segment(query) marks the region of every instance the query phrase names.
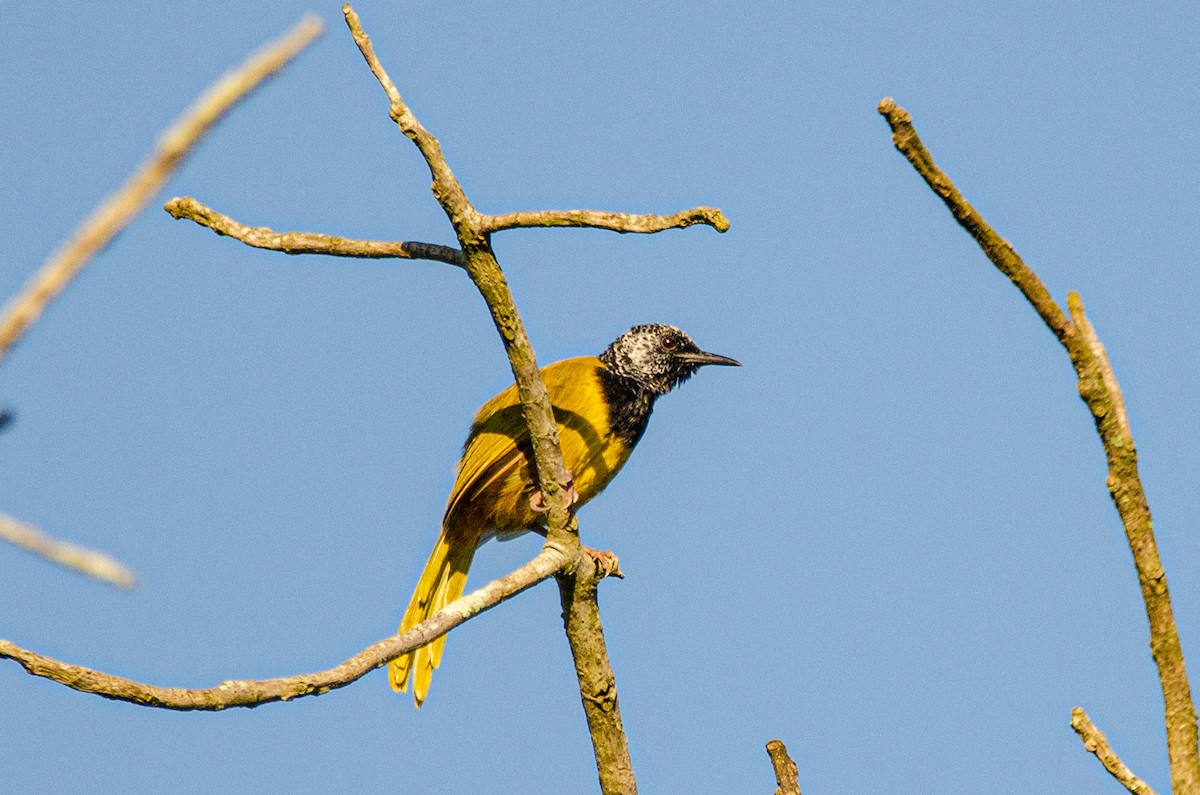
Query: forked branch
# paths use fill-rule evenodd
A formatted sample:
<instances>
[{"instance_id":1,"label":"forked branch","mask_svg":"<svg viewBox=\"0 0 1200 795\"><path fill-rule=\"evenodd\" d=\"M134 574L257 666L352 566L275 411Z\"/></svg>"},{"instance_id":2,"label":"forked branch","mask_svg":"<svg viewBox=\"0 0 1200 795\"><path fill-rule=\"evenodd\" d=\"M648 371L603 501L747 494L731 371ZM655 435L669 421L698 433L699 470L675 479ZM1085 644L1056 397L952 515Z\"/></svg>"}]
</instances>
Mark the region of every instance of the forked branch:
<instances>
[{"instance_id":1,"label":"forked branch","mask_svg":"<svg viewBox=\"0 0 1200 795\"><path fill-rule=\"evenodd\" d=\"M1122 522L1134 561L1149 623L1152 655L1157 665L1162 693L1173 791L1177 795L1200 794L1200 757L1198 753L1197 720L1165 575L1154 536L1151 515L1138 472L1136 448L1130 430L1119 385L1105 351L1086 316L1078 294L1068 294L1069 319L1034 272L966 200L936 163L917 135L908 112L886 97L877 108L892 129L894 145L908 160L995 265L1018 287L1067 351L1078 378L1079 393L1092 414L1108 463L1107 485Z\"/></svg>"},{"instance_id":2,"label":"forked branch","mask_svg":"<svg viewBox=\"0 0 1200 795\"><path fill-rule=\"evenodd\" d=\"M252 246L290 253L316 253L353 257L390 257L432 259L463 267L483 295L507 352L531 435L538 479L548 511L548 536L540 555L518 571L456 601L429 620L396 637L381 641L334 668L315 674L252 682L229 682L203 691L153 687L52 660L0 640L0 655L19 661L28 671L84 691L142 704L177 709L220 709L319 694L344 685L447 632L454 626L552 574L560 574L566 621L605 792L635 792L636 786L617 707L615 681L608 663L595 598L595 581L611 572L597 572L591 557L583 554L563 485L567 480L558 441L557 427L532 347L490 243L490 234L504 229L543 226L588 226L616 231L646 233L706 223L723 232L729 224L719 210L700 207L670 216L638 215L592 211L548 211L489 216L475 210L446 161L437 140L418 122L384 69L351 6L342 7L353 38L389 100L389 112L399 129L417 145L433 176L432 192L448 215L461 248L409 242L361 241L308 233L277 233L264 227L247 227L189 198L168 201L166 209L177 218L187 218ZM592 707L600 705L606 719L592 724Z\"/></svg>"}]
</instances>

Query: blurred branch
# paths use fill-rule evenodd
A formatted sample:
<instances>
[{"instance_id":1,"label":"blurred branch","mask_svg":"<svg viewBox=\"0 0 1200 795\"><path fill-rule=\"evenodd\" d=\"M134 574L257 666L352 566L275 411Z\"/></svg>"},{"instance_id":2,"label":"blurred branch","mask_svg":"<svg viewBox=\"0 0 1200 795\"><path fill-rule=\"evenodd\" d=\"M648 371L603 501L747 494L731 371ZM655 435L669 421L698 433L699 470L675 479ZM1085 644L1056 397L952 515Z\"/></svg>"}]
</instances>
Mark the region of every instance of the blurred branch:
<instances>
[{"instance_id":1,"label":"blurred branch","mask_svg":"<svg viewBox=\"0 0 1200 795\"><path fill-rule=\"evenodd\" d=\"M451 247L419 242L404 242L361 240L322 234L299 232L277 233L267 227L248 227L212 209L191 197L173 198L164 205L164 210L177 219L186 219L207 227L220 235L232 237L252 247L283 252L290 255L307 254L320 254L356 258L400 258L433 260L461 267L463 263L462 252Z\"/></svg>"},{"instance_id":2,"label":"blurred branch","mask_svg":"<svg viewBox=\"0 0 1200 795\"><path fill-rule=\"evenodd\" d=\"M53 538L33 526L0 513L0 539L57 564L70 568L81 574L101 580L122 588L133 588L136 583L134 574L125 566L107 554Z\"/></svg>"},{"instance_id":3,"label":"blurred branch","mask_svg":"<svg viewBox=\"0 0 1200 795\"><path fill-rule=\"evenodd\" d=\"M766 742L766 748L774 769L777 785L775 795L801 795L798 779L798 767L788 753L785 744L780 740L774 739Z\"/></svg>"},{"instance_id":4,"label":"blurred branch","mask_svg":"<svg viewBox=\"0 0 1200 795\"><path fill-rule=\"evenodd\" d=\"M309 15L284 36L251 56L247 61L215 82L161 135L154 150L118 190L98 205L69 238L52 254L14 299L0 313L0 361L87 263L117 235L138 214L183 162L205 133L235 105L268 78L280 71L319 35L323 23ZM5 517L0 517L0 538L57 563L126 588L134 585L133 573L107 555L54 539L30 526ZM0 411L0 427L12 416Z\"/></svg>"},{"instance_id":5,"label":"blurred branch","mask_svg":"<svg viewBox=\"0 0 1200 795\"><path fill-rule=\"evenodd\" d=\"M1112 748L1103 732L1097 728L1083 709L1077 707L1072 710L1071 727L1076 731L1088 752L1093 753L1109 772L1133 795L1158 795L1147 783L1138 777L1125 765Z\"/></svg>"},{"instance_id":6,"label":"blurred branch","mask_svg":"<svg viewBox=\"0 0 1200 795\"><path fill-rule=\"evenodd\" d=\"M888 97L878 107L893 131L893 143L947 206L955 218L975 239L989 259L1018 287L1067 351L1078 377L1078 391L1092 414L1108 463L1107 485L1122 522L1134 560L1150 627L1151 650L1158 670L1163 697L1168 750L1174 794L1200 794L1200 754L1198 750L1197 721L1165 575L1155 541L1150 512L1138 471L1136 449L1130 430L1120 389L1106 354L1084 312L1081 299L1074 293L1068 294L1069 320L1030 267L1024 263L1009 243L982 219L934 162L912 125L911 115Z\"/></svg>"},{"instance_id":7,"label":"blurred branch","mask_svg":"<svg viewBox=\"0 0 1200 795\"><path fill-rule=\"evenodd\" d=\"M53 299L60 294L91 258L109 243L145 206L182 163L204 134L236 104L268 78L279 72L320 34L323 25L317 17L307 16L282 38L257 52L241 65L216 81L161 135L153 152L116 192L102 202L67 241L54 252L15 299L0 314L0 362L30 325L34 323Z\"/></svg>"},{"instance_id":8,"label":"blurred branch","mask_svg":"<svg viewBox=\"0 0 1200 795\"><path fill-rule=\"evenodd\" d=\"M44 677L80 691L144 706L181 710L202 710L215 711L231 707L252 707L260 704L322 694L347 685L396 658L426 644L477 615L556 573L568 562L561 550L545 547L533 560L508 575L456 600L427 620L405 632L377 642L337 666L320 672L273 679L228 681L207 689L185 689L153 686L45 657L19 647L7 640L0 640L0 658L9 658L19 663L32 675Z\"/></svg>"}]
</instances>

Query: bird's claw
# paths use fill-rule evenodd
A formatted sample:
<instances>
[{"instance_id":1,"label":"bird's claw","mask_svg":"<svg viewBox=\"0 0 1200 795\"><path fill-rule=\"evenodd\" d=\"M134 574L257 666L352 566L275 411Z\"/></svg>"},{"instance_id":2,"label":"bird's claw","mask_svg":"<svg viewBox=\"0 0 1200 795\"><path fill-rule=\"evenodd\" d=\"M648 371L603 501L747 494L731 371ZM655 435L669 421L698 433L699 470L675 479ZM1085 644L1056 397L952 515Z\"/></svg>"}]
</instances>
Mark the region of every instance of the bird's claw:
<instances>
[{"instance_id":1,"label":"bird's claw","mask_svg":"<svg viewBox=\"0 0 1200 795\"><path fill-rule=\"evenodd\" d=\"M567 470L565 480L559 484L567 492L568 502L568 508L571 508L578 503L580 498L578 493L574 487L573 475ZM537 514L546 513L549 508L540 489L532 494L529 498L529 504L532 511Z\"/></svg>"},{"instance_id":2,"label":"bird's claw","mask_svg":"<svg viewBox=\"0 0 1200 795\"><path fill-rule=\"evenodd\" d=\"M592 558L596 566L597 579L602 579L608 577L613 577L624 579L624 574L619 567L619 557L611 551L605 550L597 550L584 546L582 552Z\"/></svg>"}]
</instances>

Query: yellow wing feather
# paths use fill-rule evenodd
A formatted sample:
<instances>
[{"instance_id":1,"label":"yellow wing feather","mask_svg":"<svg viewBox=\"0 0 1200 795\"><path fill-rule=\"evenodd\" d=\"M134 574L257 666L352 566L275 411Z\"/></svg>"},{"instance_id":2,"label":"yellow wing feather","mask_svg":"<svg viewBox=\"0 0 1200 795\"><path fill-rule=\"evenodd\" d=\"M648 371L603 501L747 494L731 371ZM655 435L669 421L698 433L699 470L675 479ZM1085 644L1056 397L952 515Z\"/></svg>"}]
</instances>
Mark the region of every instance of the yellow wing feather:
<instances>
[{"instance_id":1,"label":"yellow wing feather","mask_svg":"<svg viewBox=\"0 0 1200 795\"><path fill-rule=\"evenodd\" d=\"M444 518L442 530L400 626L401 632L430 617L464 592L467 573L476 547L494 533L513 533L538 528L546 519L532 510L528 501L536 489L529 433L514 384L491 399L479 410L466 442ZM599 374L604 366L596 356L560 361L541 370L557 421L564 464L572 473L580 507L603 490L628 459L632 447L611 433L607 404ZM417 707L424 700L433 671L440 663L444 636L389 665L392 688L405 691L411 673Z\"/></svg>"}]
</instances>

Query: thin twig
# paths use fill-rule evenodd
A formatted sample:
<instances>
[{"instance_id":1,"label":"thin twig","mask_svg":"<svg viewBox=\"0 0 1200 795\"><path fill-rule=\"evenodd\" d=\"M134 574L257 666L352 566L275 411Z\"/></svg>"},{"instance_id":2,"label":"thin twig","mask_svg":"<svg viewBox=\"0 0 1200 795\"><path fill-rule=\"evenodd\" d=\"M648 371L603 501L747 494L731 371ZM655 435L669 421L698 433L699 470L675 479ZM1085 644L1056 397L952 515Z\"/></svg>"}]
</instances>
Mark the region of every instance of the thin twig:
<instances>
[{"instance_id":1,"label":"thin twig","mask_svg":"<svg viewBox=\"0 0 1200 795\"><path fill-rule=\"evenodd\" d=\"M515 228L544 227L582 227L602 229L623 233L649 234L667 230L701 224L710 226L722 233L729 229L729 221L718 208L698 207L667 216L647 214L642 215L592 210L562 210L526 211L487 216L484 220L484 227L488 233Z\"/></svg>"},{"instance_id":2,"label":"thin twig","mask_svg":"<svg viewBox=\"0 0 1200 795\"><path fill-rule=\"evenodd\" d=\"M972 235L997 268L1018 287L1057 337L1062 340L1071 332L1070 323L1036 273L1023 262L1009 243L994 230L965 199L946 175L939 169L928 151L921 142L912 124L911 116L890 98L884 98L877 108L892 128L894 145L909 161L930 187L944 202L957 221Z\"/></svg>"},{"instance_id":3,"label":"thin twig","mask_svg":"<svg viewBox=\"0 0 1200 795\"><path fill-rule=\"evenodd\" d=\"M1088 752L1093 753L1115 779L1134 795L1158 795L1144 780L1134 774L1116 754L1104 733L1094 725L1090 718L1082 708L1077 707L1072 710L1071 726L1079 736Z\"/></svg>"},{"instance_id":4,"label":"thin twig","mask_svg":"<svg viewBox=\"0 0 1200 795\"><path fill-rule=\"evenodd\" d=\"M164 210L177 219L186 219L206 227L220 235L229 236L255 248L279 251L290 255L317 254L355 258L399 258L432 260L463 267L462 252L452 247L413 241L404 242L352 239L338 236L301 232L278 233L267 227L252 227L244 225L190 197L170 199L164 206Z\"/></svg>"},{"instance_id":5,"label":"thin twig","mask_svg":"<svg viewBox=\"0 0 1200 795\"><path fill-rule=\"evenodd\" d=\"M136 579L132 571L108 554L54 538L33 526L0 513L0 539L41 557L49 561L71 569L81 574L127 589L136 586Z\"/></svg>"},{"instance_id":6,"label":"thin twig","mask_svg":"<svg viewBox=\"0 0 1200 795\"><path fill-rule=\"evenodd\" d=\"M766 749L772 763L777 783L776 795L801 795L798 779L798 769L796 763L790 756L783 742L778 739L772 739L766 743Z\"/></svg>"},{"instance_id":7,"label":"thin twig","mask_svg":"<svg viewBox=\"0 0 1200 795\"><path fill-rule=\"evenodd\" d=\"M468 620L558 572L568 561L559 549L544 548L533 560L508 575L456 600L422 623L401 634L378 641L335 667L320 672L265 680L226 681L212 688L190 689L153 686L52 659L21 648L6 640L0 640L0 658L9 658L19 663L32 675L44 677L77 690L144 706L181 710L217 711L230 707L252 707L266 703L322 694L347 685L396 658L426 644Z\"/></svg>"},{"instance_id":8,"label":"thin twig","mask_svg":"<svg viewBox=\"0 0 1200 795\"><path fill-rule=\"evenodd\" d=\"M219 79L161 135L153 152L116 192L102 202L67 241L58 248L0 315L0 362L30 325L35 322L47 306L70 282L93 256L108 244L147 204L182 163L204 134L235 105L265 80L280 71L320 34L323 24L315 16L306 16L288 33L251 56L246 62Z\"/></svg>"},{"instance_id":9,"label":"thin twig","mask_svg":"<svg viewBox=\"0 0 1200 795\"><path fill-rule=\"evenodd\" d=\"M970 206L936 163L917 135L908 112L886 97L879 105L879 111L892 127L894 144L945 203L955 218L974 238L991 261L1014 282L1065 348L1078 376L1078 392L1090 410L1105 451L1108 467L1107 485L1122 522L1134 560L1148 618L1152 654L1157 666L1164 700L1164 714L1173 791L1177 795L1200 794L1200 757L1196 716L1166 579L1153 532L1152 519L1138 471L1136 446L1131 435L1120 389L1106 354L1084 314L1082 302L1074 292L1068 296L1071 321L1051 297L1042 282L1001 236Z\"/></svg>"},{"instance_id":10,"label":"thin twig","mask_svg":"<svg viewBox=\"0 0 1200 795\"><path fill-rule=\"evenodd\" d=\"M449 166L435 137L426 130L404 102L398 90L377 56L370 39L362 28L359 18L350 5L346 3L342 10L353 38L372 73L380 84L390 102L389 114L403 134L414 142L429 167L433 182L431 189L460 236L480 231L478 215Z\"/></svg>"}]
</instances>

